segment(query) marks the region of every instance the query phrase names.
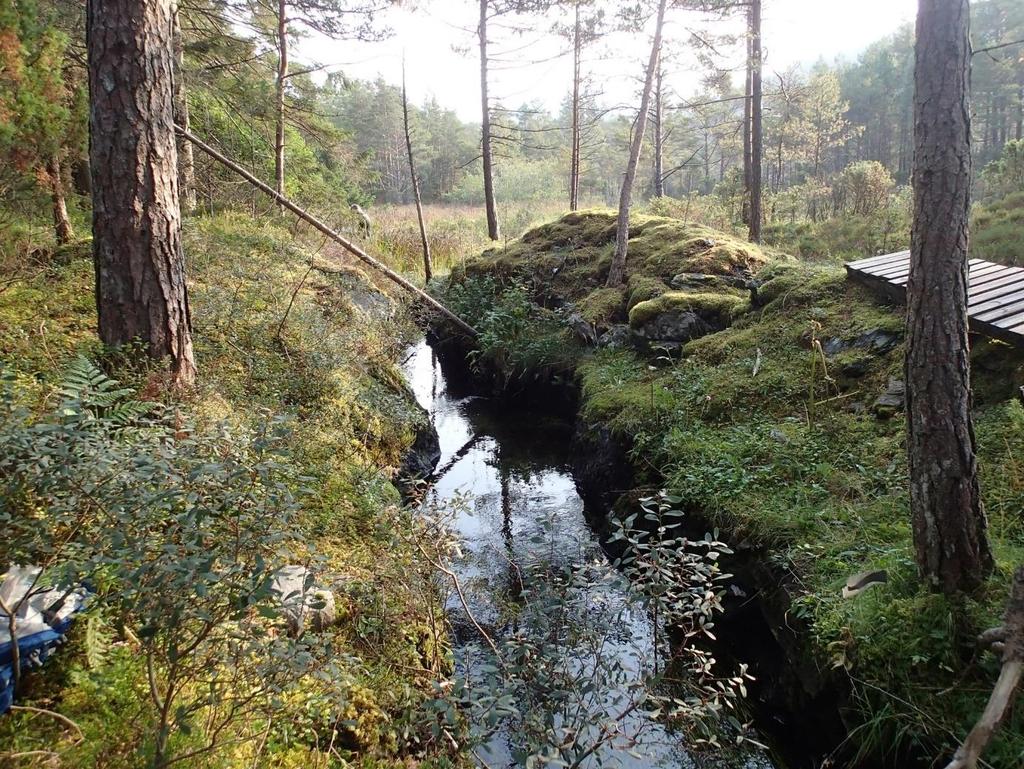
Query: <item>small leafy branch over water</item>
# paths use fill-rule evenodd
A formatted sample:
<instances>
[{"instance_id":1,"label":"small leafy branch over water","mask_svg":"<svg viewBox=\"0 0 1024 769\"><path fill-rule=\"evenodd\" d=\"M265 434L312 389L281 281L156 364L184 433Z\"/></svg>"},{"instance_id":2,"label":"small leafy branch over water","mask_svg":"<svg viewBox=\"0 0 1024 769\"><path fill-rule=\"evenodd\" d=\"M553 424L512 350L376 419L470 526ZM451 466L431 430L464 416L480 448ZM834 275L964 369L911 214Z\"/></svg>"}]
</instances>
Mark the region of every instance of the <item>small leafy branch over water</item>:
<instances>
[{"instance_id":1,"label":"small leafy branch over water","mask_svg":"<svg viewBox=\"0 0 1024 769\"><path fill-rule=\"evenodd\" d=\"M720 675L715 660L700 642L713 637L714 616L722 611L723 582L731 576L722 572L717 560L730 549L712 534L693 542L682 533L683 514L674 507L680 499L664 493L640 501L640 511L614 524L613 543L624 545L624 553L613 565L598 557L576 564L547 560L524 564L509 561L509 602L490 626L476 616L471 588L460 581L457 563L464 554L445 523L454 510L437 509L421 518L413 534L423 551L449 579L459 610L452 623L470 630L471 639L456 649L456 675L440 685L431 707L434 735L471 751L483 765L510 758L522 765L582 767L618 756L651 757L653 751L679 751L679 731L688 746L721 745L723 733L737 744L749 741L735 709L751 677L743 665L732 675ZM546 540L542 532L530 544L540 551Z\"/></svg>"}]
</instances>

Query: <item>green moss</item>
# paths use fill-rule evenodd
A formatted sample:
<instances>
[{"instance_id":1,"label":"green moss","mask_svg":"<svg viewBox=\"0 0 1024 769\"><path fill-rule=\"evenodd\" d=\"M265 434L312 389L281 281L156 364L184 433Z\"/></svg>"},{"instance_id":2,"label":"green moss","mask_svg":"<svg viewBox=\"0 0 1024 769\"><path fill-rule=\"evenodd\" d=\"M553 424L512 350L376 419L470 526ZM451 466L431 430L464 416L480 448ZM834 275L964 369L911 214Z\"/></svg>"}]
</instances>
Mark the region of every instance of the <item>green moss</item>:
<instances>
[{"instance_id":1,"label":"green moss","mask_svg":"<svg viewBox=\"0 0 1024 769\"><path fill-rule=\"evenodd\" d=\"M629 325L634 328L641 327L660 314L673 311L686 311L693 312L704 318L727 324L738 314L749 308L749 301L741 295L733 293L669 291L654 299L642 302L634 306L629 314Z\"/></svg>"},{"instance_id":2,"label":"green moss","mask_svg":"<svg viewBox=\"0 0 1024 769\"><path fill-rule=\"evenodd\" d=\"M583 318L590 323L599 328L606 327L619 318L623 312L624 298L622 289L605 287L594 290L578 303L577 308Z\"/></svg>"},{"instance_id":3,"label":"green moss","mask_svg":"<svg viewBox=\"0 0 1024 769\"><path fill-rule=\"evenodd\" d=\"M632 309L639 303L653 299L668 291L669 287L660 278L639 274L635 274L629 277L627 288L627 311Z\"/></svg>"},{"instance_id":4,"label":"green moss","mask_svg":"<svg viewBox=\"0 0 1024 769\"><path fill-rule=\"evenodd\" d=\"M383 318L362 313L353 300L375 288L362 271L328 265L309 271L310 253L287 229L241 215L190 218L184 231L200 381L198 392L171 404L201 424L225 421L242 429L275 417L289 421L289 451L277 461L294 463L309 492L301 495L306 541L292 544L298 562L321 557L347 584L366 583L375 589L336 596L343 621L331 643L349 694L341 745L350 764L371 766L399 759L396 725L426 695L435 676L428 668L447 655L429 631L431 584L415 586L422 569L411 546L394 536L393 526L404 525L392 477L421 417L394 363L413 327L401 314ZM80 623L68 646L35 677L24 702L57 709L82 727L86 739L79 741L56 721L20 715L0 720L0 742L14 750L58 750L68 766L134 767L144 763L152 726L143 665L131 644L120 645L102 671L88 667ZM19 273L0 293L0 356L36 408L51 407L66 363L77 354L101 356L122 380L145 387L145 373L117 367L127 358L104 352L96 341L92 267L87 242L68 249L61 258ZM333 729L340 717L311 680L300 695L281 703L264 759L268 764L301 767L332 761L315 737ZM217 767L251 766L252 755L228 749L216 754ZM227 729L240 743L267 726L245 723ZM197 727L192 738L198 745L203 731ZM370 627L376 641L365 642Z\"/></svg>"},{"instance_id":5,"label":"green moss","mask_svg":"<svg viewBox=\"0 0 1024 769\"><path fill-rule=\"evenodd\" d=\"M1024 407L1013 398L1024 379L1024 355L999 342L974 345L973 381L982 488L999 569L976 598L951 602L922 588L912 557L903 419L878 420L866 409L893 377L902 377L903 346L880 352L854 348L828 358L816 345L835 339L850 343L866 332L881 330L902 337L902 311L847 280L841 267L764 258L764 252L734 248L730 238L655 217L638 217L631 234L628 293L633 326L673 307L735 316L733 326L686 344L681 361L659 368L630 350L579 352L574 365L582 387L581 414L588 423L605 425L632 445L637 482L668 487L725 532L727 539L767 550L770 560L792 576L790 621L802 631L818 665L849 669L854 683L850 706L851 741L867 754L909 742L929 756L949 753L952 735L964 735L982 710L996 672L990 654L970 665L976 632L997 622L1006 599L1010 568L1024 559L1024 526L1019 513L1024 491ZM574 248L572 229L560 224L508 249L520 276L539 275L564 263L557 275L586 276L583 286L547 280L545 286L567 296L586 296L602 283L595 265L609 253L599 213L585 216L588 245ZM667 292L664 281L683 271L728 275L735 269L751 270L759 284L756 308L738 315L747 301L740 291ZM1017 766L1024 755L1024 714L1016 713L994 742L989 759L994 766ZM889 572L890 582L850 600L841 598L842 585L851 574L881 567ZM842 377L841 370L857 362L856 376ZM484 261L477 261L478 275L491 275ZM720 238L712 247L697 241Z\"/></svg>"}]
</instances>

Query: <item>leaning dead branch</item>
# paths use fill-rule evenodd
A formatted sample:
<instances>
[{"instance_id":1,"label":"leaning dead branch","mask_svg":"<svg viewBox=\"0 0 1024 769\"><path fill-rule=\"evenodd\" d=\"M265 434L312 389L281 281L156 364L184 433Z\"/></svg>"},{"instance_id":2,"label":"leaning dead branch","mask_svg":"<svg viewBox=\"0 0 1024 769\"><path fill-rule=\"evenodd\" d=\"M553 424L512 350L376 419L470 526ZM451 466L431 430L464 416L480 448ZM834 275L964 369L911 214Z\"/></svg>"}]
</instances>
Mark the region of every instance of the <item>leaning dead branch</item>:
<instances>
[{"instance_id":1,"label":"leaning dead branch","mask_svg":"<svg viewBox=\"0 0 1024 769\"><path fill-rule=\"evenodd\" d=\"M975 769L981 756L1013 703L1024 669L1024 565L1016 570L1003 626L985 632L981 638L993 648L1002 650L1002 668L984 712L954 755L946 769Z\"/></svg>"}]
</instances>

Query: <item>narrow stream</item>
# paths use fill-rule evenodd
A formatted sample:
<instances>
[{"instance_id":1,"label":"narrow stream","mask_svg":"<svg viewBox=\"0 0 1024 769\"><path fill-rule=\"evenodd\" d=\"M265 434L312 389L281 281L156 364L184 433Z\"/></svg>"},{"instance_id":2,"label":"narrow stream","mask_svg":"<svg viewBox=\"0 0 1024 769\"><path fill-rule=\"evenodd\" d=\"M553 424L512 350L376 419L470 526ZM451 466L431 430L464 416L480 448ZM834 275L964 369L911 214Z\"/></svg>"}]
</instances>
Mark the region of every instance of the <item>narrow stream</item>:
<instances>
[{"instance_id":1,"label":"narrow stream","mask_svg":"<svg viewBox=\"0 0 1024 769\"><path fill-rule=\"evenodd\" d=\"M463 557L454 566L474 618L499 642L515 632L551 636L551 618L529 610L552 585L578 582L583 587L562 600L557 637L570 677L592 682L595 690L579 702L553 704L544 694L517 704L524 709L558 708L553 716L556 727L590 732L590 743L597 742L598 723L618 719L621 734L605 743L582 766L655 767L692 767L702 765L687 752L682 737L637 711L620 718L654 659L653 629L648 617L634 606L587 519L569 467L570 423L537 411L512 409L506 404L460 392L446 380L434 352L424 340L410 350L402 368L421 406L428 411L440 439L441 457L424 505L449 505L453 511L452 526L463 541ZM454 628L456 661L459 671L471 679L480 655L477 635L455 595L447 608ZM480 760L492 768L517 765L515 730L500 729L477 752ZM762 757L749 757L730 760L728 767L770 767Z\"/></svg>"}]
</instances>

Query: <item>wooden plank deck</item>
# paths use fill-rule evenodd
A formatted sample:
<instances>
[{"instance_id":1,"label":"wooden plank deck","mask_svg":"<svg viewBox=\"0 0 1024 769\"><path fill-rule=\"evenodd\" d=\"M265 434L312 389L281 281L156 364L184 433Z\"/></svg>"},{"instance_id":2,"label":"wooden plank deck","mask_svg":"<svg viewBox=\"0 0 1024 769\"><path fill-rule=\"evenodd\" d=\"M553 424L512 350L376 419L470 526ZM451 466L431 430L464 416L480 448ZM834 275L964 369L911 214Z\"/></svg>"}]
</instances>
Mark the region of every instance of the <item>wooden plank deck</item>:
<instances>
[{"instance_id":1,"label":"wooden plank deck","mask_svg":"<svg viewBox=\"0 0 1024 769\"><path fill-rule=\"evenodd\" d=\"M1010 267L972 258L969 262L968 312L971 331L1002 340L1024 349L1024 268ZM904 251L845 263L848 277L898 302L903 302L909 273L910 251Z\"/></svg>"}]
</instances>

